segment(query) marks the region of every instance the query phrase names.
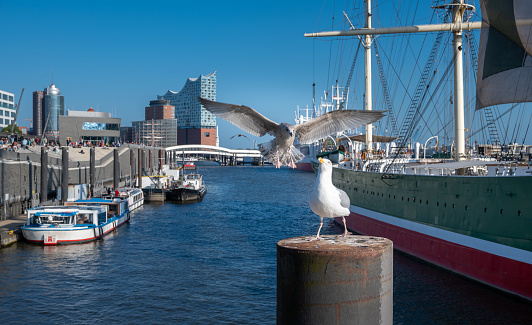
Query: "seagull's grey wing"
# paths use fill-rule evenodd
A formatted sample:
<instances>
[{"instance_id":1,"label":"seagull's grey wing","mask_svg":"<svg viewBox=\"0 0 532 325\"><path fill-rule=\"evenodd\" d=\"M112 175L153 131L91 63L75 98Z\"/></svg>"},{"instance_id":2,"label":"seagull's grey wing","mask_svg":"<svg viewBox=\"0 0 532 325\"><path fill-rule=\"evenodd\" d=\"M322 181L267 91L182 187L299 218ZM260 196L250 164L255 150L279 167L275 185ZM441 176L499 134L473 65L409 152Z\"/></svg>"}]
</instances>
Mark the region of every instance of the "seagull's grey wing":
<instances>
[{"instance_id":1,"label":"seagull's grey wing","mask_svg":"<svg viewBox=\"0 0 532 325\"><path fill-rule=\"evenodd\" d=\"M384 111L348 110L336 110L325 114L297 126L296 125L297 136L301 144L309 144L321 139L325 138L330 135L344 130L357 128L364 125L375 122L384 116Z\"/></svg>"},{"instance_id":2,"label":"seagull's grey wing","mask_svg":"<svg viewBox=\"0 0 532 325\"><path fill-rule=\"evenodd\" d=\"M277 123L272 121L248 106L229 104L212 101L198 97L199 102L209 111L219 117L231 123L249 133L256 136L263 136L268 133L274 136L273 131L280 125Z\"/></svg>"},{"instance_id":3,"label":"seagull's grey wing","mask_svg":"<svg viewBox=\"0 0 532 325\"><path fill-rule=\"evenodd\" d=\"M350 199L346 192L340 189L337 189L339 193L341 202L341 206L345 208L350 208Z\"/></svg>"}]
</instances>

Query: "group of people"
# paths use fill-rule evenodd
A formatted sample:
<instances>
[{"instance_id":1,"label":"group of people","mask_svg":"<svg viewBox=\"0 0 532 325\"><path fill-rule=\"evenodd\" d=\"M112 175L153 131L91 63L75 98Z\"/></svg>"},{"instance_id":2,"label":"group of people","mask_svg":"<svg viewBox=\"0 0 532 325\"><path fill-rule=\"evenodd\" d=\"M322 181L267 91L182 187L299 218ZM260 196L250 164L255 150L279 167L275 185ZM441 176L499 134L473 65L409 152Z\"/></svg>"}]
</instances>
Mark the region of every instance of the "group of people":
<instances>
[{"instance_id":1,"label":"group of people","mask_svg":"<svg viewBox=\"0 0 532 325\"><path fill-rule=\"evenodd\" d=\"M57 152L61 146L60 142L49 141L45 138L42 139L42 141L38 138L29 138L21 137L17 139L17 135L12 135L5 137L0 137L0 149L11 151L16 151L19 149L26 149L31 146L40 145L53 148L51 149ZM92 143L89 141L80 141L74 142L70 140L67 140L67 146L75 148L90 147L101 147L105 148L112 147L119 147L122 145L119 141L110 143L101 141L100 142Z\"/></svg>"},{"instance_id":2,"label":"group of people","mask_svg":"<svg viewBox=\"0 0 532 325\"><path fill-rule=\"evenodd\" d=\"M18 142L16 138L17 137L12 136L10 137L4 137L0 138L0 148L6 150L11 151L15 151L19 149L19 148L26 149L30 146L34 146L34 145L38 144L38 138L37 140L29 138L21 138Z\"/></svg>"}]
</instances>

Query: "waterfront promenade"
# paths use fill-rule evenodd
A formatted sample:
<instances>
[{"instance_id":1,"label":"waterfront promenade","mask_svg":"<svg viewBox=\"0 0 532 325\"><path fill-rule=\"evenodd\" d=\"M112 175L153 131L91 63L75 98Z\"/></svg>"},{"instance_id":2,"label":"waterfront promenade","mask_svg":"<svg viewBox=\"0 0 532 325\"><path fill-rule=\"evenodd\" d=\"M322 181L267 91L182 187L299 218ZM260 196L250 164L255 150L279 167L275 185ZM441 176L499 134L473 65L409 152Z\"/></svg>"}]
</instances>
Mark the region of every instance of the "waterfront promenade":
<instances>
[{"instance_id":1,"label":"waterfront promenade","mask_svg":"<svg viewBox=\"0 0 532 325\"><path fill-rule=\"evenodd\" d=\"M54 205L59 204L58 198L59 190L63 185L63 165L62 156L64 147L44 146L30 146L24 149L19 147L15 150L0 150L0 215L0 246L5 246L17 240L20 227L25 221L25 213L27 209L40 205ZM93 181L93 189L95 193L115 184L119 186L130 186L139 175L152 175L158 171L160 161L159 157L164 157L164 148L128 144L117 147L94 147L93 176L91 181L91 147L85 147L77 148L68 146L68 180L65 180L68 185L83 184L88 184ZM42 156L43 151L47 156ZM45 160L46 166L42 165Z\"/></svg>"},{"instance_id":2,"label":"waterfront promenade","mask_svg":"<svg viewBox=\"0 0 532 325\"><path fill-rule=\"evenodd\" d=\"M4 247L12 244L22 239L20 228L26 221L26 214L20 214L18 215L11 216L6 220L0 220L0 247ZM88 146L81 148L69 148L69 158L73 161L89 161L90 157ZM95 159L98 160L103 158L109 154L115 148L102 148L98 147L95 151ZM14 152L24 154L40 154L41 148L43 146L33 146L26 149L20 149ZM56 158L62 158L59 150L59 154L54 152L52 147L49 147L49 155Z\"/></svg>"}]
</instances>

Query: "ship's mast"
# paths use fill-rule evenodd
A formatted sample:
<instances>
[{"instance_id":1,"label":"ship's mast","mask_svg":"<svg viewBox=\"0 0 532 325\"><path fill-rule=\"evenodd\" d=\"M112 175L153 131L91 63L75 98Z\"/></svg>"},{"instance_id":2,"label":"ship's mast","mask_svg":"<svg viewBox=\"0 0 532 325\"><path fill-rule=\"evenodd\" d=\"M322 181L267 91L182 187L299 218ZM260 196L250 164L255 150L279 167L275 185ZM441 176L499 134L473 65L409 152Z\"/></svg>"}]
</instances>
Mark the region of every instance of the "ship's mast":
<instances>
[{"instance_id":1,"label":"ship's mast","mask_svg":"<svg viewBox=\"0 0 532 325\"><path fill-rule=\"evenodd\" d=\"M455 95L454 105L455 123L455 159L458 160L465 158L464 97L463 92L464 88L463 83L463 71L462 30L467 29L481 29L482 22L463 22L462 18L465 11L475 9L472 5L464 4L464 0L454 0L451 4L435 7L440 9L445 8L451 8L453 15L453 22L449 24L420 25L390 28L379 28L375 29L371 28L371 0L365 0L366 4L366 28L360 29L353 29L345 31L335 31L305 34L305 37L315 37L348 36L365 35L365 40L364 44L365 52L365 71L366 103L365 110L372 110L371 69L371 35L386 34L412 33L425 32L450 31L454 32L454 42L455 64L454 75L455 83L454 87ZM371 150L372 142L372 128L370 123L366 128L366 146L367 150Z\"/></svg>"},{"instance_id":2,"label":"ship's mast","mask_svg":"<svg viewBox=\"0 0 532 325\"><path fill-rule=\"evenodd\" d=\"M366 101L365 106L365 110L372 110L372 84L371 61L371 35L365 35L364 50L365 48L365 97ZM366 124L366 149L368 152L372 152L372 124ZM371 20L371 0L366 0L366 14L365 16L366 20L366 24L365 29L372 29Z\"/></svg>"},{"instance_id":3,"label":"ship's mast","mask_svg":"<svg viewBox=\"0 0 532 325\"><path fill-rule=\"evenodd\" d=\"M465 158L465 140L464 117L464 95L463 72L462 29L453 33L454 35L453 39L455 59L454 72L454 90L455 98L454 103L455 125L455 160L458 161ZM453 23L457 24L461 24L463 15L466 8L464 5L463 0L455 0L455 4L452 9L453 11Z\"/></svg>"}]
</instances>

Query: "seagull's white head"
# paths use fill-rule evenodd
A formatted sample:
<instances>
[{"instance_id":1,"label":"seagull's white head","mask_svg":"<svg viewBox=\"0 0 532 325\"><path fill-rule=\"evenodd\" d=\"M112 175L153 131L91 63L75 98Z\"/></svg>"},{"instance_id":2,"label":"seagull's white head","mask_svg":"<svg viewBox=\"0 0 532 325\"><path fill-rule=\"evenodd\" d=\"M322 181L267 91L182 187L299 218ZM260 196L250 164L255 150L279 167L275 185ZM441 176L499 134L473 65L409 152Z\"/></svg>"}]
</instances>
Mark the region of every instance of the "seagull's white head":
<instances>
[{"instance_id":1,"label":"seagull's white head","mask_svg":"<svg viewBox=\"0 0 532 325\"><path fill-rule=\"evenodd\" d=\"M331 173L332 171L332 163L330 160L326 159L324 159L320 157L318 160L320 163L319 168L319 172L322 173Z\"/></svg>"}]
</instances>

